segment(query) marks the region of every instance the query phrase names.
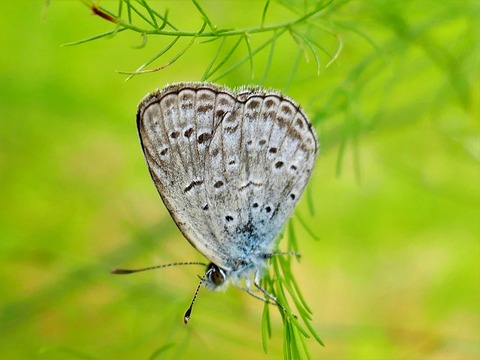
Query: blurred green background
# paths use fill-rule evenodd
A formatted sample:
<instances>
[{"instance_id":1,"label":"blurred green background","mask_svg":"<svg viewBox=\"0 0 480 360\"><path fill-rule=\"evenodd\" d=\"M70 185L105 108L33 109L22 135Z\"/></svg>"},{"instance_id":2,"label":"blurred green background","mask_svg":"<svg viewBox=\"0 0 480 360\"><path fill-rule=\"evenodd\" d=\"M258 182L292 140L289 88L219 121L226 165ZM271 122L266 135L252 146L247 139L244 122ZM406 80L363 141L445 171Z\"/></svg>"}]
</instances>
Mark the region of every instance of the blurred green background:
<instances>
[{"instance_id":1,"label":"blurred green background","mask_svg":"<svg viewBox=\"0 0 480 360\"><path fill-rule=\"evenodd\" d=\"M235 288L222 293L201 292L188 327L181 321L203 268L178 267L127 277L116 277L108 273L114 267L137 267L181 261L204 260L180 235L158 196L145 165L135 127L136 104L147 93L172 81L198 81L215 53L215 44L198 42L174 64L159 72L138 76L127 82L113 70L134 70L172 40L152 37L143 49L134 49L143 42L138 34L124 32L114 37L72 47L59 45L113 29L113 25L95 16L79 1L52 1L48 9L43 1L2 2L0 18L0 329L0 359L139 359L150 358L243 359L282 358L282 324L277 312L272 312L274 329L267 356L262 352L260 327L263 305ZM325 68L330 59L321 52L322 67L318 77L312 54L298 57L298 46L287 36L279 43L264 85L279 89L297 100L311 117L319 133L321 152L309 189L316 211L311 216L305 197L296 210L320 240L314 240L295 217L292 221L303 257L292 269L314 314L313 325L327 346L308 341L313 359L480 359L480 147L479 94L480 44L478 35L480 12L479 1L364 1L334 1L318 22L330 33L320 30L317 41L333 55L341 37L344 47L337 60ZM250 27L259 25L265 1L201 1L213 22L221 27ZM190 1L154 2L153 6L162 13L169 7L171 20L182 29L197 31L201 24L200 15ZM255 57L253 81L248 62L217 81L232 87L261 81L269 49ZM297 18L282 3L271 1L266 23ZM161 66L180 50L181 46L152 66ZM244 57L248 49L242 44L232 59ZM103 0L100 4L115 11L117 2ZM262 41L252 36L252 47Z\"/></svg>"}]
</instances>

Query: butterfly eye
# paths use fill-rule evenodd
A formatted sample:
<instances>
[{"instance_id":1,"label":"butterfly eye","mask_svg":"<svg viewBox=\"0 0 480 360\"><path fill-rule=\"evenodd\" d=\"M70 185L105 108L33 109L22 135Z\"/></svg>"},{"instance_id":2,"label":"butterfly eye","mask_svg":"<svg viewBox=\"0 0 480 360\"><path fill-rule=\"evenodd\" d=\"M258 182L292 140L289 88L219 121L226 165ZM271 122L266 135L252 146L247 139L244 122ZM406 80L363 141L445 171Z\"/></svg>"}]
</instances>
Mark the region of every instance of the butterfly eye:
<instances>
[{"instance_id":1,"label":"butterfly eye","mask_svg":"<svg viewBox=\"0 0 480 360\"><path fill-rule=\"evenodd\" d=\"M215 265L215 264L211 263L208 267L207 273L207 277L208 279L213 285L218 286L222 285L225 281L226 277L225 273L222 269Z\"/></svg>"}]
</instances>

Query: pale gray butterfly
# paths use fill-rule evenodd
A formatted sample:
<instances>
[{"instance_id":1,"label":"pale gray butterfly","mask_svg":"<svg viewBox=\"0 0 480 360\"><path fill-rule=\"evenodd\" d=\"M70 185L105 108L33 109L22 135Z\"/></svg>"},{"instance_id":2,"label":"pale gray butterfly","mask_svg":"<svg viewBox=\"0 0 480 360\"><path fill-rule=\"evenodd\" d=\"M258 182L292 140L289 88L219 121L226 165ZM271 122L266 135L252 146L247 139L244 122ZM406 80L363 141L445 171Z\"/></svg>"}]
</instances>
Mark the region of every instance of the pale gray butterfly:
<instances>
[{"instance_id":1,"label":"pale gray butterfly","mask_svg":"<svg viewBox=\"0 0 480 360\"><path fill-rule=\"evenodd\" d=\"M169 85L146 96L138 106L137 125L145 158L152 178L163 201L180 230L189 242L210 261L184 318L186 324L201 284L210 289L218 289L230 283L236 284L245 280L245 290L251 295L267 302L273 301L283 309L274 296L258 285L270 257L282 253L274 253L275 241L302 194L314 167L318 146L314 129L305 114L294 101L278 92L255 87L233 91L225 87L209 83L198 82ZM125 274L152 268L133 270L116 269L114 273ZM256 290L264 294L264 299L251 291L250 284L252 279ZM201 263L176 263L163 266Z\"/></svg>"}]
</instances>

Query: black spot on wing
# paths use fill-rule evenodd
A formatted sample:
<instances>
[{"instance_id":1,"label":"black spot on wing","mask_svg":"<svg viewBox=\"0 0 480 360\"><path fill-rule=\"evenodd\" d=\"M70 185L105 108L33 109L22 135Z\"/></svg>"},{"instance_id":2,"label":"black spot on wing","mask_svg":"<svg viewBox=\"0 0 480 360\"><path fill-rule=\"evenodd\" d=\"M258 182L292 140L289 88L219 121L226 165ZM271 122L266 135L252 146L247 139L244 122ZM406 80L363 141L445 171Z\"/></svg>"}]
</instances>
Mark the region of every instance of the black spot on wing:
<instances>
[{"instance_id":1,"label":"black spot on wing","mask_svg":"<svg viewBox=\"0 0 480 360\"><path fill-rule=\"evenodd\" d=\"M204 143L212 138L212 133L204 133L200 134L197 140L199 144L200 144Z\"/></svg>"},{"instance_id":2,"label":"black spot on wing","mask_svg":"<svg viewBox=\"0 0 480 360\"><path fill-rule=\"evenodd\" d=\"M184 193L186 193L192 189L193 187L202 185L203 183L203 181L201 180L196 180L192 182L186 187L185 186Z\"/></svg>"}]
</instances>

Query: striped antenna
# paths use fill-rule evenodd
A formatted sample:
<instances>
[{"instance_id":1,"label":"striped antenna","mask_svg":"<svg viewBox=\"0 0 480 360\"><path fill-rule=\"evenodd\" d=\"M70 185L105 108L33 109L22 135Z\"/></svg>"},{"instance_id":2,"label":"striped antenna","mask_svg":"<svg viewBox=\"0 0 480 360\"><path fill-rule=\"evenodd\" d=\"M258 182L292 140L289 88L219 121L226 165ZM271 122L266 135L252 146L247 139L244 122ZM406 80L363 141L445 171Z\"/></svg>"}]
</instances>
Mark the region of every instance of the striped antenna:
<instances>
[{"instance_id":1,"label":"striped antenna","mask_svg":"<svg viewBox=\"0 0 480 360\"><path fill-rule=\"evenodd\" d=\"M207 264L200 262L175 262L177 263L172 263L168 264L149 267L145 268L135 269L117 269L111 270L112 275L113 274L120 274L118 275L130 274L134 273L163 268L174 266L195 265L207 266L205 265Z\"/></svg>"}]
</instances>

